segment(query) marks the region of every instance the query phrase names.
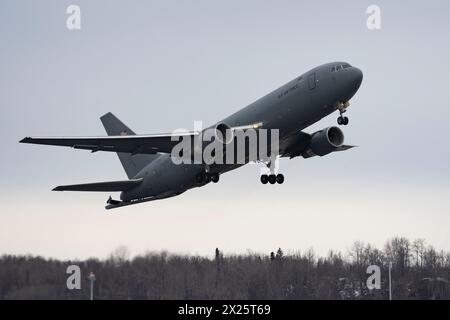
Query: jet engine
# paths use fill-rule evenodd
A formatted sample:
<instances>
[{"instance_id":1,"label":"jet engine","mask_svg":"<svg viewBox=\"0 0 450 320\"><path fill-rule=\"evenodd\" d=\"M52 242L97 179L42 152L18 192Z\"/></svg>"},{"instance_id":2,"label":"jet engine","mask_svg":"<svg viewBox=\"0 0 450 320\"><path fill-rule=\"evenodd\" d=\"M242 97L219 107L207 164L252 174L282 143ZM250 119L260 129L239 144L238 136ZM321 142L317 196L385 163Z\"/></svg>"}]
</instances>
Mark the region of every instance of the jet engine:
<instances>
[{"instance_id":1,"label":"jet engine","mask_svg":"<svg viewBox=\"0 0 450 320\"><path fill-rule=\"evenodd\" d=\"M302 155L305 158L316 156L324 156L334 151L339 147L343 145L344 141L344 135L342 131L337 127L329 127L324 129L313 134L312 135L309 143Z\"/></svg>"},{"instance_id":2,"label":"jet engine","mask_svg":"<svg viewBox=\"0 0 450 320\"><path fill-rule=\"evenodd\" d=\"M224 123L220 123L216 125L215 130L215 135L216 139L223 144L228 144L232 142L234 137L234 135L233 131L230 126Z\"/></svg>"}]
</instances>

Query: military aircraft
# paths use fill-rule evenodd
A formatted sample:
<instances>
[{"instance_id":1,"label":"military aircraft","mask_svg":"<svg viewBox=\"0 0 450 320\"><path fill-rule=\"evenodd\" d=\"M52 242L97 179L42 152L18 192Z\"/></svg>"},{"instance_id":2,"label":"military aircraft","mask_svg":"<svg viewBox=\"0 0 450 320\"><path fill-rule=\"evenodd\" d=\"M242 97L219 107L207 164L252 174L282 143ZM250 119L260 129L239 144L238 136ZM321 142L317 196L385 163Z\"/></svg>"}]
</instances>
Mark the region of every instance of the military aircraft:
<instances>
[{"instance_id":1,"label":"military aircraft","mask_svg":"<svg viewBox=\"0 0 450 320\"><path fill-rule=\"evenodd\" d=\"M257 130L278 130L278 156L293 158L299 156L306 158L317 156L324 156L333 152L347 150L354 146L344 145L344 136L342 130L335 126L329 127L311 134L302 131L335 111L339 112L338 125L347 125L349 121L348 117L343 116L350 104L350 100L358 90L362 82L363 74L361 70L345 62L334 62L319 66L305 73L235 113L210 127L217 132L217 141L225 145L233 141L233 130L251 128ZM194 139L202 133L197 131L165 134L137 135L110 112L100 117L108 136L98 137L27 137L19 142L24 143L63 146L86 150L116 152L129 179L128 180L59 186L52 190L57 191L81 191L120 192L120 200L113 200L110 195L105 208L109 209L176 196L192 188L203 186L211 182L217 183L221 174L240 167L245 164L239 163L208 164L204 163L175 163L171 154L173 149L181 138ZM284 180L283 174L274 172L270 163L264 163L271 168L270 174L262 174L260 179L263 184L281 184Z\"/></svg>"}]
</instances>

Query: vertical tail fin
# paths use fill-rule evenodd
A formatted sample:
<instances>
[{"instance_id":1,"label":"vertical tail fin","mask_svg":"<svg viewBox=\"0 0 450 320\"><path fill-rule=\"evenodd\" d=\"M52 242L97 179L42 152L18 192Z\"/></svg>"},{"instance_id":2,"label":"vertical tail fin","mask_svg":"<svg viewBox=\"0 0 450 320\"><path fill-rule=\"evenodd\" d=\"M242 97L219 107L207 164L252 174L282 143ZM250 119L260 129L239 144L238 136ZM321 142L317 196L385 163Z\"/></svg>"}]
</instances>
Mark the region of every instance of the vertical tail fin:
<instances>
[{"instance_id":1,"label":"vertical tail fin","mask_svg":"<svg viewBox=\"0 0 450 320\"><path fill-rule=\"evenodd\" d=\"M129 179L131 179L140 171L159 156L158 154L153 155L147 154L141 154L133 155L126 153L117 153L123 167ZM110 112L100 118L104 127L106 131L109 136L116 135L135 135L135 133L124 124L116 117Z\"/></svg>"}]
</instances>

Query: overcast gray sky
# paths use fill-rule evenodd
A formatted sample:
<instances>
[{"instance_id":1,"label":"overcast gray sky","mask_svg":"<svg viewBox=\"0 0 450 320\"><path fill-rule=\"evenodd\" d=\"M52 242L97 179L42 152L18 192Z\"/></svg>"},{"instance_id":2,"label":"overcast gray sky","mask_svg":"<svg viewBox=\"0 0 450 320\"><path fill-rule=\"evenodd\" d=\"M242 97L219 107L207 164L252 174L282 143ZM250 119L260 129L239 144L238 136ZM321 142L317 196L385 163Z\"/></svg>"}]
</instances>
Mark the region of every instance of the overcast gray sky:
<instances>
[{"instance_id":1,"label":"overcast gray sky","mask_svg":"<svg viewBox=\"0 0 450 320\"><path fill-rule=\"evenodd\" d=\"M328 249L347 250L356 239L382 246L387 238L398 235L424 239L439 248L450 250L450 194L449 107L450 1L276 1L32 1L0 0L0 130L1 135L0 182L0 253L33 254L64 258L104 257L120 244L129 247L133 254L166 249L174 252L208 254L218 247L229 253L252 251L269 252L280 247L286 250L304 250L312 246L323 255ZM267 187L259 183L259 167L251 165L224 175L219 183L188 191L179 197L108 211L103 208L109 194L57 193L50 191L55 185L124 179L125 175L116 156L109 153L91 153L63 148L18 144L21 137L33 135L103 135L104 131L98 118L110 110L138 133L169 132L176 128L192 129L195 119L209 125L236 111L311 68L332 61L347 61L363 70L364 81L349 110L350 125L344 128L347 144L357 144L359 148L321 158L282 160L281 167L286 177L286 184ZM371 31L366 28L366 9L371 3L381 6L382 30ZM69 31L66 27L66 9L71 3L81 6L81 31ZM337 115L333 114L306 131L311 132L335 124Z\"/></svg>"}]
</instances>

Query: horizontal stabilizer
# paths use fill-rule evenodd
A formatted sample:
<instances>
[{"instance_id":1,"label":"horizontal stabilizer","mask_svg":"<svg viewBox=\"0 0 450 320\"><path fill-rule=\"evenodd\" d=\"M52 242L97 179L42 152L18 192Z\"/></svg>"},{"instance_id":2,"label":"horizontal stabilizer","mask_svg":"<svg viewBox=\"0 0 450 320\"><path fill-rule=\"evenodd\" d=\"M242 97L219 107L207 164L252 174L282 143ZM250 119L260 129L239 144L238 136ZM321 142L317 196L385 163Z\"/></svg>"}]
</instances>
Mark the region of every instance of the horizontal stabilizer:
<instances>
[{"instance_id":1,"label":"horizontal stabilizer","mask_svg":"<svg viewBox=\"0 0 450 320\"><path fill-rule=\"evenodd\" d=\"M124 201L114 200L110 197L107 202L105 209L110 210L108 209L113 209L145 202L163 199L171 197L176 196L184 192L185 191L181 192L168 192L161 194L157 196L152 196L140 199L136 199L131 201Z\"/></svg>"},{"instance_id":2,"label":"horizontal stabilizer","mask_svg":"<svg viewBox=\"0 0 450 320\"><path fill-rule=\"evenodd\" d=\"M132 201L124 201L114 200L110 197L107 202L107 204L104 208L108 210L122 207L150 201L156 200L159 198L154 197L150 197L142 199L140 199Z\"/></svg>"},{"instance_id":3,"label":"horizontal stabilizer","mask_svg":"<svg viewBox=\"0 0 450 320\"><path fill-rule=\"evenodd\" d=\"M112 192L125 191L137 186L143 181L143 177L139 179L136 179L121 181L102 182L72 185L60 186L54 188L53 191L77 191L100 192Z\"/></svg>"}]
</instances>

